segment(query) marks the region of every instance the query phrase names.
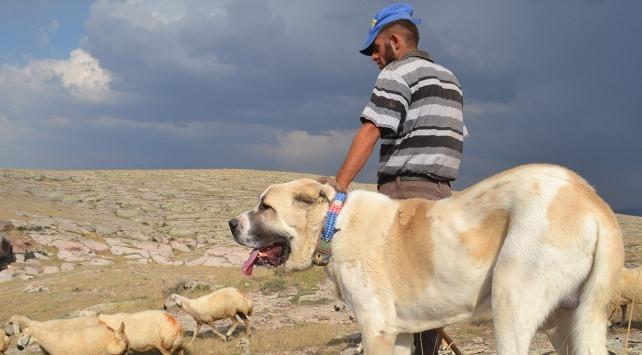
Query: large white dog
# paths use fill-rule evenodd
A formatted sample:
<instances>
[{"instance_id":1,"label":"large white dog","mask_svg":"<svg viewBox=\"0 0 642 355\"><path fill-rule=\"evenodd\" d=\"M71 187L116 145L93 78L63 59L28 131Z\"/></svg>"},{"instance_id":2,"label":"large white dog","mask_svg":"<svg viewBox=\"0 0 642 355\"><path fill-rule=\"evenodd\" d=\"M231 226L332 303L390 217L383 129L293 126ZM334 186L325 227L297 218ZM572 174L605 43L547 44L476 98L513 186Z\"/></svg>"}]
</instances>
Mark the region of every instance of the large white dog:
<instances>
[{"instance_id":1,"label":"large white dog","mask_svg":"<svg viewBox=\"0 0 642 355\"><path fill-rule=\"evenodd\" d=\"M421 199L394 200L377 193L362 191L351 192L337 220L337 232L331 241L332 255L326 270L336 283L343 299L355 314L362 332L364 348L367 354L410 353L413 333L446 325L492 312L498 353L508 355L527 354L532 337L538 328L544 329L559 354L606 354L607 307L611 299L615 276L623 267L623 243L619 226L611 209L582 178L565 168L552 165L526 165L495 175L449 198L435 202ZM310 268L328 206L336 194L331 187L309 179L302 179L269 187L261 196L257 207L241 214L229 222L235 241L254 249L245 269L251 269L253 264L283 265L290 271ZM578 301L576 307L559 307L569 299Z\"/></svg>"}]
</instances>

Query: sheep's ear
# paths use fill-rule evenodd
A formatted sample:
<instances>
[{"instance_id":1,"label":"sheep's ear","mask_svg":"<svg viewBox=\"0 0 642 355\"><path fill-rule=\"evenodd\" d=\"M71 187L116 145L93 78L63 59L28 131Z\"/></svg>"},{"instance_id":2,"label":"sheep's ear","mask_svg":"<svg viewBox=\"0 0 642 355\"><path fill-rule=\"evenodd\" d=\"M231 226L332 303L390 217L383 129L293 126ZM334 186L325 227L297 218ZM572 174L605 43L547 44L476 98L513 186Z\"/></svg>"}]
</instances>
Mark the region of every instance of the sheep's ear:
<instances>
[{"instance_id":1,"label":"sheep's ear","mask_svg":"<svg viewBox=\"0 0 642 355\"><path fill-rule=\"evenodd\" d=\"M182 302L180 300L178 296L179 295L174 294L173 293L171 297L175 304L179 306L180 307Z\"/></svg>"},{"instance_id":2,"label":"sheep's ear","mask_svg":"<svg viewBox=\"0 0 642 355\"><path fill-rule=\"evenodd\" d=\"M22 346L24 347L28 346L31 342L31 336L28 334L22 334L18 340L17 344Z\"/></svg>"},{"instance_id":3,"label":"sheep's ear","mask_svg":"<svg viewBox=\"0 0 642 355\"><path fill-rule=\"evenodd\" d=\"M11 322L7 322L4 326L3 329L6 335L10 336L14 334L14 331L13 326Z\"/></svg>"}]
</instances>

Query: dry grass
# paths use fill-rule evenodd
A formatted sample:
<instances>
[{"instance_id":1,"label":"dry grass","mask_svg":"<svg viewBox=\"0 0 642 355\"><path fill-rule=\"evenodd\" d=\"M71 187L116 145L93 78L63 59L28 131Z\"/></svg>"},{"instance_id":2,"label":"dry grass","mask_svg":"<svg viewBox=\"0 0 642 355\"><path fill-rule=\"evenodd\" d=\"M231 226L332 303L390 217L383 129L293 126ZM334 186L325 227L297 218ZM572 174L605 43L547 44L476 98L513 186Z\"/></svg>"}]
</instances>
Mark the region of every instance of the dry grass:
<instances>
[{"instance_id":1,"label":"dry grass","mask_svg":"<svg viewBox=\"0 0 642 355\"><path fill-rule=\"evenodd\" d=\"M62 317L74 311L98 304L116 302L120 311L129 311L133 308L161 308L163 303L163 282L171 284L183 279L196 279L202 281L227 285L237 283L239 278L234 275L235 271L228 268L194 267L175 267L155 265L138 265L125 264L105 267L77 267L74 271L57 274L41 276L37 280L15 281L0 284L0 299L4 300L0 312L0 319L5 319L14 313L20 313L44 319ZM49 292L33 293L24 298L22 291L29 284L49 287Z\"/></svg>"},{"instance_id":2,"label":"dry grass","mask_svg":"<svg viewBox=\"0 0 642 355\"><path fill-rule=\"evenodd\" d=\"M212 289L233 286L244 291L281 294L287 288L296 287L300 294L310 293L326 278L322 268L314 268L306 272L287 274L262 268L255 269L253 278L247 278L236 268L116 264L102 267L77 267L73 271L41 276L34 280L17 280L0 283L0 324L14 314L22 314L38 320L68 317L73 312L97 305L104 313L133 312L148 309L161 309L164 301L163 289L184 280L195 280L212 285ZM313 348L320 349L325 353L336 353L340 346L348 346L339 341L334 345L326 344L341 333L355 331L356 326L305 323L276 329L255 329L251 341L252 349L259 353L280 353L284 350L292 351ZM243 352L236 344L244 336L244 331L237 331L230 342L224 343L205 330L195 342L191 354L233 354ZM206 287L184 292L187 297L197 297L212 291ZM48 292L23 293L28 285L49 287Z\"/></svg>"},{"instance_id":3,"label":"dry grass","mask_svg":"<svg viewBox=\"0 0 642 355\"><path fill-rule=\"evenodd\" d=\"M265 354L279 354L304 350L309 353L320 354L336 354L348 346L345 336L357 330L355 325L343 325L302 323L276 329L263 329L259 332L254 332L249 338L245 336L234 338L228 342L223 342L220 338L212 337L198 339L188 350L193 354L242 354L244 350L243 343L249 341L251 352Z\"/></svg>"}]
</instances>

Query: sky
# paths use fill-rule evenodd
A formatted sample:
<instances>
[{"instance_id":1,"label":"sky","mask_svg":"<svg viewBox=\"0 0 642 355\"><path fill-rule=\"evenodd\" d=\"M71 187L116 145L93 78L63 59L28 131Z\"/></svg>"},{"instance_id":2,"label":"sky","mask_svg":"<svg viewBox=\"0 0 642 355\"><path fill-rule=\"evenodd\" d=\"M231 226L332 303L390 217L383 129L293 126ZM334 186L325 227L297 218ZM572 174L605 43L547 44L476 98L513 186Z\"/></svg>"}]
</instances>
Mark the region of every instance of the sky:
<instances>
[{"instance_id":1,"label":"sky","mask_svg":"<svg viewBox=\"0 0 642 355\"><path fill-rule=\"evenodd\" d=\"M358 53L375 13L390 1L189 0L132 0L104 1L0 0L0 168L81 169L243 168L334 175L344 158L379 70L369 58ZM464 89L464 120L470 134L465 142L461 171L454 188L460 190L500 171L525 163L554 163L570 167L588 180L614 209L642 208L642 115L641 24L642 2L635 0L609 1L590 0L556 1L466 1L414 1L415 17L422 18L420 47L430 52L436 62L454 71ZM357 178L364 182L375 182L377 151Z\"/></svg>"}]
</instances>

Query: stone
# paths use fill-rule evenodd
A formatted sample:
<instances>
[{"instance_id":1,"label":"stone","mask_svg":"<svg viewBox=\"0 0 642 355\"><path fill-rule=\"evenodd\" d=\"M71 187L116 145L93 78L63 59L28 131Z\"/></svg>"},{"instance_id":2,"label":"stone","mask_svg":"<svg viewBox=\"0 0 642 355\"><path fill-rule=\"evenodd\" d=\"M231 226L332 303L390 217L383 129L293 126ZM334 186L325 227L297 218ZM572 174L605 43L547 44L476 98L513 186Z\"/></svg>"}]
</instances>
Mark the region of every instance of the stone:
<instances>
[{"instance_id":1,"label":"stone","mask_svg":"<svg viewBox=\"0 0 642 355\"><path fill-rule=\"evenodd\" d=\"M113 264L113 261L105 259L99 258L95 258L83 263L82 264L82 265L93 266L101 266Z\"/></svg>"},{"instance_id":2,"label":"stone","mask_svg":"<svg viewBox=\"0 0 642 355\"><path fill-rule=\"evenodd\" d=\"M0 220L0 232L6 232L14 229L14 225L11 222L3 220Z\"/></svg>"},{"instance_id":3,"label":"stone","mask_svg":"<svg viewBox=\"0 0 642 355\"><path fill-rule=\"evenodd\" d=\"M101 252L109 249L110 247L107 245L103 243L94 240L82 238L81 238L77 241L83 244L89 248L97 252Z\"/></svg>"},{"instance_id":4,"label":"stone","mask_svg":"<svg viewBox=\"0 0 642 355\"><path fill-rule=\"evenodd\" d=\"M64 272L73 270L75 267L75 265L71 263L65 262L63 264L62 262L60 269Z\"/></svg>"},{"instance_id":5,"label":"stone","mask_svg":"<svg viewBox=\"0 0 642 355\"><path fill-rule=\"evenodd\" d=\"M41 285L42 286L34 286L30 284L22 291L27 293L40 292L45 292L49 291L49 288Z\"/></svg>"},{"instance_id":6,"label":"stone","mask_svg":"<svg viewBox=\"0 0 642 355\"><path fill-rule=\"evenodd\" d=\"M92 258L96 255L93 250L81 243L72 241L56 240L53 244L53 246L60 250L57 255L58 258L65 261L84 261L88 260Z\"/></svg>"},{"instance_id":7,"label":"stone","mask_svg":"<svg viewBox=\"0 0 642 355\"><path fill-rule=\"evenodd\" d=\"M153 254L152 256L151 254L151 259L155 262L162 265L170 265L171 263L171 261L167 258L161 255L157 254Z\"/></svg>"},{"instance_id":8,"label":"stone","mask_svg":"<svg viewBox=\"0 0 642 355\"><path fill-rule=\"evenodd\" d=\"M136 216L140 213L139 210L135 209L119 209L115 211L115 214L119 217L128 219L132 218Z\"/></svg>"},{"instance_id":9,"label":"stone","mask_svg":"<svg viewBox=\"0 0 642 355\"><path fill-rule=\"evenodd\" d=\"M148 258L150 255L148 251L137 249L121 246L112 246L110 250L113 255L122 255L133 254L137 254L143 257Z\"/></svg>"},{"instance_id":10,"label":"stone","mask_svg":"<svg viewBox=\"0 0 642 355\"><path fill-rule=\"evenodd\" d=\"M170 242L170 247L175 250L178 250L182 252L190 252L191 249L186 245L178 241L174 240Z\"/></svg>"},{"instance_id":11,"label":"stone","mask_svg":"<svg viewBox=\"0 0 642 355\"><path fill-rule=\"evenodd\" d=\"M45 266L43 269L42 273L45 274L52 274L59 273L60 271L60 269L56 266Z\"/></svg>"},{"instance_id":12,"label":"stone","mask_svg":"<svg viewBox=\"0 0 642 355\"><path fill-rule=\"evenodd\" d=\"M25 274L28 275L32 276L36 276L39 274L39 270L37 268L28 266L23 269Z\"/></svg>"},{"instance_id":13,"label":"stone","mask_svg":"<svg viewBox=\"0 0 642 355\"><path fill-rule=\"evenodd\" d=\"M14 269L8 268L7 269L1 270L0 273L0 282L4 282L13 280L17 275L16 271Z\"/></svg>"},{"instance_id":14,"label":"stone","mask_svg":"<svg viewBox=\"0 0 642 355\"><path fill-rule=\"evenodd\" d=\"M171 237L175 237L178 238L191 236L195 234L194 230L193 230L189 228L175 227L170 229L168 233Z\"/></svg>"}]
</instances>

